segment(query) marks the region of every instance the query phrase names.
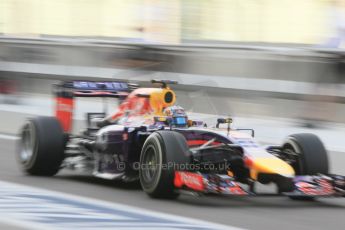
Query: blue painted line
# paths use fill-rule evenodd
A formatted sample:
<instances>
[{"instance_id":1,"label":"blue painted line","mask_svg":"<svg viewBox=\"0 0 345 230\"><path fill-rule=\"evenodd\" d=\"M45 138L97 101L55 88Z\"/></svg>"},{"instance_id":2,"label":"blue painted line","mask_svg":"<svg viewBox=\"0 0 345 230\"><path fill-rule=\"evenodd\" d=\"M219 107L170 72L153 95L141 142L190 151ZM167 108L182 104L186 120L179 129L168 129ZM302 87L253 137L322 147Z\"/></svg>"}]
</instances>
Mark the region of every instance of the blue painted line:
<instances>
[{"instance_id":1,"label":"blue painted line","mask_svg":"<svg viewBox=\"0 0 345 230\"><path fill-rule=\"evenodd\" d=\"M198 229L204 230L217 229L229 229L234 230L239 228L230 227L184 217L164 214L130 206L115 204L107 202L65 194L7 182L0 181L0 221L30 229L50 229L54 230L71 229L92 229L96 230L101 229L129 229L133 230L138 229L185 229L189 230Z\"/></svg>"},{"instance_id":2,"label":"blue painted line","mask_svg":"<svg viewBox=\"0 0 345 230\"><path fill-rule=\"evenodd\" d=\"M70 205L75 207L94 211L100 213L104 213L118 215L131 218L132 219L134 219L130 221L143 222L155 222L160 223L162 220L158 218L153 217L142 214L138 214L130 212L123 210L112 209L93 204L89 204L72 200L67 200L63 198L59 198L50 196L42 195L28 195L24 194L19 197L24 197L33 198L39 200L44 203L61 204ZM165 223L176 223L175 221L167 220L166 219ZM62 220L58 220L58 222L60 221Z\"/></svg>"}]
</instances>

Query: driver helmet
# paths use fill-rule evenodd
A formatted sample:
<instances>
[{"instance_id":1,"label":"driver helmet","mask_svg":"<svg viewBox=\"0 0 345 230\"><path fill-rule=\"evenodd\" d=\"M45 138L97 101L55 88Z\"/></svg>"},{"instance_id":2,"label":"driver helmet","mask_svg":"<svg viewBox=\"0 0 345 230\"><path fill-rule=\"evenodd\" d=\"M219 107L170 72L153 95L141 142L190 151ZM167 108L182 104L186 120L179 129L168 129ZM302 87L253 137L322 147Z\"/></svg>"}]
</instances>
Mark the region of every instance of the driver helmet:
<instances>
[{"instance_id":1,"label":"driver helmet","mask_svg":"<svg viewBox=\"0 0 345 230\"><path fill-rule=\"evenodd\" d=\"M182 127L187 126L188 122L188 117L184 109L180 106L174 105L175 106L166 107L163 111L164 116L165 116L171 119L172 124L175 126Z\"/></svg>"}]
</instances>

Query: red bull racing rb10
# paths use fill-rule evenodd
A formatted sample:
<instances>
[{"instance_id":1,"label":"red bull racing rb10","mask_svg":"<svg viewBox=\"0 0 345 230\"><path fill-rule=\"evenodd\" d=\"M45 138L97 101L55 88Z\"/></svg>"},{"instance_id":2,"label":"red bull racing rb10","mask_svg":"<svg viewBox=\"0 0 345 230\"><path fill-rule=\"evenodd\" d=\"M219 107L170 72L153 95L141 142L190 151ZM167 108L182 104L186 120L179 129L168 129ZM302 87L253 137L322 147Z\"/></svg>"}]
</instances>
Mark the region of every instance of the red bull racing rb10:
<instances>
[{"instance_id":1,"label":"red bull racing rb10","mask_svg":"<svg viewBox=\"0 0 345 230\"><path fill-rule=\"evenodd\" d=\"M295 199L312 199L316 197L343 197L345 193L345 176L330 174L327 153L323 144L316 135L305 133L288 136L282 145L265 147L259 144L254 138L254 129L235 129L231 127L232 118L218 118L213 128L202 121L189 119L183 108L175 104L177 95L169 86L177 82L153 80L153 88L139 88L135 85L124 82L105 82L77 81L63 82L55 87L56 101L55 117L37 117L29 119L21 130L17 158L21 168L30 175L53 176L62 168L87 171L96 177L112 180L121 180L125 182L139 181L143 190L150 196L156 198L176 198L182 193L201 195L213 194L222 195L250 196L267 195L257 192L257 184L276 184L276 191L270 195L283 195ZM108 97L117 98L120 103L114 114L96 113L87 113L87 128L78 134L72 133L73 114L77 97Z\"/></svg>"}]
</instances>

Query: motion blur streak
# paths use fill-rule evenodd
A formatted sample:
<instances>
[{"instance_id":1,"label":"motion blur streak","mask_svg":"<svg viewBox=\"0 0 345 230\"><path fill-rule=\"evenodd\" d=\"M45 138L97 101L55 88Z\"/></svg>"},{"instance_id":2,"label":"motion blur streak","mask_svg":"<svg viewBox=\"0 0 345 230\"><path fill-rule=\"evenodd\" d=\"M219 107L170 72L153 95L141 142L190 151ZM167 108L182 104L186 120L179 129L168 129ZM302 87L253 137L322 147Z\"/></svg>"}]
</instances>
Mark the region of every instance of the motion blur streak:
<instances>
[{"instance_id":1,"label":"motion blur streak","mask_svg":"<svg viewBox=\"0 0 345 230\"><path fill-rule=\"evenodd\" d=\"M51 116L54 110L53 85L63 80L108 81L127 80L147 87L151 79L165 79L176 80L180 84L170 86L176 93L176 104L182 106L193 116L203 120L212 128L217 118L232 117L238 128L253 128L258 142L280 145L283 138L294 133L315 133L321 138L329 152L331 173L344 174L345 152L345 61L345 0L105 0L0 0L0 214L0 229L48 228L54 229L123 227L138 227L128 220L139 220L141 227L183 227L193 229L199 227L224 228L213 223L252 229L311 229L340 228L345 206L345 199L320 199L314 202L290 201L282 197L218 199L182 196L175 201L149 199L137 184L126 185L113 181L106 181L82 175L77 176L71 171L63 170L54 178L24 176L17 168L15 162L15 147L19 129L28 117L40 115ZM112 99L83 99L76 101L73 128L67 124L65 128L75 133L86 127L85 112L117 111L119 105ZM182 219L176 216L160 214L165 213L193 218L198 220ZM68 215L73 215L74 223L66 221ZM268 185L269 193L277 188ZM92 223L84 221L92 217ZM259 185L257 189L267 191ZM71 213L66 213L66 206Z\"/></svg>"}]
</instances>

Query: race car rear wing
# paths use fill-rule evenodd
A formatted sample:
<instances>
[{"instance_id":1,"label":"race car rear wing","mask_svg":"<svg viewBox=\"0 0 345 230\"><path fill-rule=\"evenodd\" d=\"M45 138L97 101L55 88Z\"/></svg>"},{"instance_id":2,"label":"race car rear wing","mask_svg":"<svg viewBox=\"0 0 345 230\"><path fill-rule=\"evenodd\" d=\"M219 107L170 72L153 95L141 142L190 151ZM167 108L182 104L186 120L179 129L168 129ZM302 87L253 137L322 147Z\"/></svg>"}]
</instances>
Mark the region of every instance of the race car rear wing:
<instances>
[{"instance_id":1,"label":"race car rear wing","mask_svg":"<svg viewBox=\"0 0 345 230\"><path fill-rule=\"evenodd\" d=\"M69 82L63 82L62 84L56 85L56 92L61 94L68 94L73 97L115 97L117 98L126 97L132 89L133 85L125 82L111 82L109 81L105 82L83 81L73 81Z\"/></svg>"},{"instance_id":2,"label":"race car rear wing","mask_svg":"<svg viewBox=\"0 0 345 230\"><path fill-rule=\"evenodd\" d=\"M60 122L63 128L64 132L68 133L71 132L72 126L74 106L74 98L79 97L103 97L118 98L121 100L125 99L132 90L137 86L124 82L106 81L102 82L88 81L69 81L67 82L62 82L61 84L55 85L54 89L55 93L56 101L55 115Z\"/></svg>"}]
</instances>

